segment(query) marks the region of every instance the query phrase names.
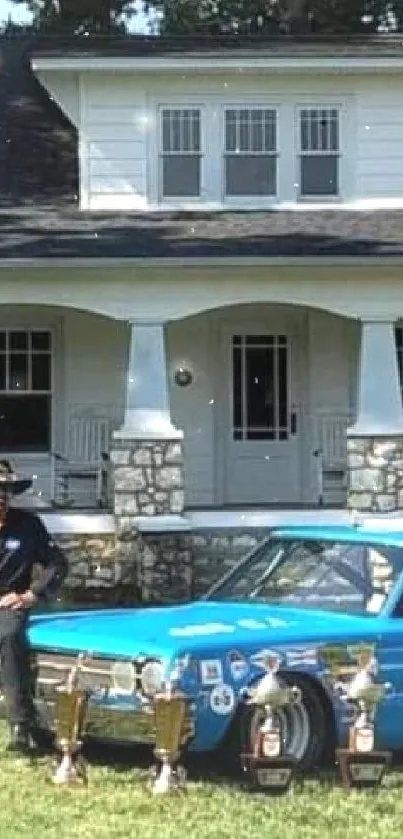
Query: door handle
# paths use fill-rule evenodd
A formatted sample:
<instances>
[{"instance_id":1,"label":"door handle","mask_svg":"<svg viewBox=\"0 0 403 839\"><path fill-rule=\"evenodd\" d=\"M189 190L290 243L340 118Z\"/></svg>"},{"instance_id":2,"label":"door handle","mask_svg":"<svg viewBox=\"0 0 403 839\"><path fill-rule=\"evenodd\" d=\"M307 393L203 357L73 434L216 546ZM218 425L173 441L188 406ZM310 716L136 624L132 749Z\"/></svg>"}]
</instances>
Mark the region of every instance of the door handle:
<instances>
[{"instance_id":1,"label":"door handle","mask_svg":"<svg viewBox=\"0 0 403 839\"><path fill-rule=\"evenodd\" d=\"M296 435L297 433L297 413L295 410L291 412L290 423L290 431L291 435Z\"/></svg>"}]
</instances>

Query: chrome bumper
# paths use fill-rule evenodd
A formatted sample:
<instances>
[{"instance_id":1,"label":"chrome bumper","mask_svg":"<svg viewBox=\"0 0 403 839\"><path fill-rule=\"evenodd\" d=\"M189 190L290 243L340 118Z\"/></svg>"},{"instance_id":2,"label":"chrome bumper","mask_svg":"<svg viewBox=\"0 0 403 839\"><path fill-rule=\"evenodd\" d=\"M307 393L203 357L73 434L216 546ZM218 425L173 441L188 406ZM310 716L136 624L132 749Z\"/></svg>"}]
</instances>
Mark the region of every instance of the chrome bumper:
<instances>
[{"instance_id":1,"label":"chrome bumper","mask_svg":"<svg viewBox=\"0 0 403 839\"><path fill-rule=\"evenodd\" d=\"M155 745L155 730L154 715L151 710L134 710L120 706L109 706L96 703L90 700L88 711L88 719L85 732L86 738L108 742ZM55 731L55 703L49 699L37 698L35 702L41 727L50 731Z\"/></svg>"},{"instance_id":2,"label":"chrome bumper","mask_svg":"<svg viewBox=\"0 0 403 839\"><path fill-rule=\"evenodd\" d=\"M102 740L129 743L155 744L155 729L153 708L141 693L141 662L135 664L137 676L135 694L129 698L119 695L112 691L112 661L89 656L80 665L79 673L80 685L89 692L88 718L86 729L86 736ZM41 652L35 655L34 663L35 679L35 702L41 726L50 731L54 731L56 727L55 712L55 691L59 685L65 683L71 669L78 659L74 656L63 654Z\"/></svg>"}]
</instances>

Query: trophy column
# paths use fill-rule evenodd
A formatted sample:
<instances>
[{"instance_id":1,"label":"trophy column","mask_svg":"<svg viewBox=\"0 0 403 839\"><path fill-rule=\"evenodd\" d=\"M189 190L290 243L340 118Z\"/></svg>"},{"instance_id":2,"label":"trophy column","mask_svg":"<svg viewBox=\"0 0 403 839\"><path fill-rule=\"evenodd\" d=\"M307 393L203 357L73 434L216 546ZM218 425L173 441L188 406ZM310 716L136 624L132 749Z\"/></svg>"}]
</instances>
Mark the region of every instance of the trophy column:
<instances>
[{"instance_id":1,"label":"trophy column","mask_svg":"<svg viewBox=\"0 0 403 839\"><path fill-rule=\"evenodd\" d=\"M266 672L259 682L249 691L246 697L246 704L263 710L263 719L259 727L250 751L244 752L241 757L243 770L246 774L250 789L275 793L284 793L289 789L295 771L296 761L293 756L284 753L284 748L281 727L278 719L280 710L301 701L301 693L297 687L289 687L282 684L278 676L280 662L276 655L266 655L262 661L262 665Z\"/></svg>"},{"instance_id":2,"label":"trophy column","mask_svg":"<svg viewBox=\"0 0 403 839\"><path fill-rule=\"evenodd\" d=\"M88 693L79 687L79 674L83 656L79 656L76 663L71 670L66 684L56 689L56 746L61 755L60 761L56 766L52 779L56 785L68 785L80 782L86 785L88 781L86 763L81 753L83 735L87 719L88 699Z\"/></svg>"}]
</instances>

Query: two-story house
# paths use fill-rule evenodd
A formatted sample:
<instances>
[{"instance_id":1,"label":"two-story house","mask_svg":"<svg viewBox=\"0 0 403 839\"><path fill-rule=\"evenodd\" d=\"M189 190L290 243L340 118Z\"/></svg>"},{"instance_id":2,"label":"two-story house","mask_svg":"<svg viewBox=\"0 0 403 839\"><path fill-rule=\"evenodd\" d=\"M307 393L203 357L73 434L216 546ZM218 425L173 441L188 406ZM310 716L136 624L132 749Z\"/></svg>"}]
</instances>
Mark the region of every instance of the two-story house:
<instances>
[{"instance_id":1,"label":"two-story house","mask_svg":"<svg viewBox=\"0 0 403 839\"><path fill-rule=\"evenodd\" d=\"M401 39L388 37L363 41L301 40L202 42L144 38L35 43L29 56L33 73L78 131L79 207L20 215L19 239L4 243L0 268L0 396L2 444L25 469L34 462L42 497L49 499L54 491L51 451L63 452L70 461L98 460L103 447L112 450L115 513L124 525L164 532L246 520L247 510L328 505L352 507L390 509L403 505L401 485L403 422L400 376L403 358L403 56ZM274 519L255 518L263 526Z\"/></svg>"}]
</instances>

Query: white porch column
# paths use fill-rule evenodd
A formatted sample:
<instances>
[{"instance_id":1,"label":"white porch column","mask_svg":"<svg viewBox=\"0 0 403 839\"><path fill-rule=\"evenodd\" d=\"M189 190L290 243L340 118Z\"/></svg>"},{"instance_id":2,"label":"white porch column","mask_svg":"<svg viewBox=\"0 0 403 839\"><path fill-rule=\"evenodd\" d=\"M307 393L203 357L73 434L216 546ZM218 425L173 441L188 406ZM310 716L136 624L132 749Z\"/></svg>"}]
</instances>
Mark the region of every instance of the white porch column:
<instances>
[{"instance_id":1,"label":"white porch column","mask_svg":"<svg viewBox=\"0 0 403 839\"><path fill-rule=\"evenodd\" d=\"M348 506L358 510L379 512L403 509L403 409L396 349L394 322L378 320L362 321L356 422L347 430L348 474Z\"/></svg>"},{"instance_id":2,"label":"white porch column","mask_svg":"<svg viewBox=\"0 0 403 839\"><path fill-rule=\"evenodd\" d=\"M182 439L183 433L172 425L170 413L168 370L165 339L165 323L140 323L131 323L130 347L127 373L125 415L123 426L115 434L115 438L135 437L164 439Z\"/></svg>"},{"instance_id":3,"label":"white porch column","mask_svg":"<svg viewBox=\"0 0 403 839\"><path fill-rule=\"evenodd\" d=\"M395 339L395 326L393 322L387 321L363 321L361 327L361 344L358 389L357 416L356 421L348 431L348 436L380 436L403 435L403 411Z\"/></svg>"}]
</instances>

